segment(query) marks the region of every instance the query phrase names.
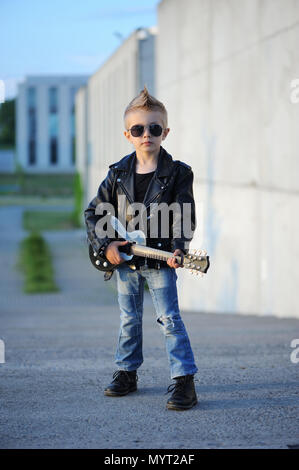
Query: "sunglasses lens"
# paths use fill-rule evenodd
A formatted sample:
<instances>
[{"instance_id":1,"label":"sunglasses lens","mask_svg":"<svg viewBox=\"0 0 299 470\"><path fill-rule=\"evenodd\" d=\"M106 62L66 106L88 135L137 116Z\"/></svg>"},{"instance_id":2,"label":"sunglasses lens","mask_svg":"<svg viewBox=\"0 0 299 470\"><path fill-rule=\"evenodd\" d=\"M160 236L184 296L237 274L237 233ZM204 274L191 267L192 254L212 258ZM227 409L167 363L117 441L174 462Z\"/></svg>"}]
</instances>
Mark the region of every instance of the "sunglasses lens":
<instances>
[{"instance_id":1,"label":"sunglasses lens","mask_svg":"<svg viewBox=\"0 0 299 470\"><path fill-rule=\"evenodd\" d=\"M152 124L149 126L150 134L156 137L160 136L162 133L163 129L160 125L156 124ZM144 126L142 125L135 125L130 129L132 137L140 137L144 132Z\"/></svg>"},{"instance_id":2,"label":"sunglasses lens","mask_svg":"<svg viewBox=\"0 0 299 470\"><path fill-rule=\"evenodd\" d=\"M150 127L150 132L152 135L157 137L161 135L163 130L161 126L157 124L151 124Z\"/></svg>"},{"instance_id":3,"label":"sunglasses lens","mask_svg":"<svg viewBox=\"0 0 299 470\"><path fill-rule=\"evenodd\" d=\"M130 131L131 131L131 135L135 137L139 137L143 134L144 130L144 126L140 125L136 125L132 127Z\"/></svg>"}]
</instances>

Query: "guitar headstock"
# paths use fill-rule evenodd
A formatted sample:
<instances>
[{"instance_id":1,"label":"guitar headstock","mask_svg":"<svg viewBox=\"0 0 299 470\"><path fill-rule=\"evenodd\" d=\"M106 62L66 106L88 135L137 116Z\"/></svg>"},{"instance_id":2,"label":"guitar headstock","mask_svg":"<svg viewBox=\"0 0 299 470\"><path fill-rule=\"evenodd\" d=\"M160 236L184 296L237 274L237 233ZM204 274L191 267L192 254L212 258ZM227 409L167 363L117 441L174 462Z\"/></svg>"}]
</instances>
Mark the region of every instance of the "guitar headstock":
<instances>
[{"instance_id":1,"label":"guitar headstock","mask_svg":"<svg viewBox=\"0 0 299 470\"><path fill-rule=\"evenodd\" d=\"M210 265L209 258L209 256L207 256L207 252L204 250L190 250L188 254L184 256L183 261L183 266L188 269L189 269L192 274L194 273L197 275L203 276L204 273L206 273Z\"/></svg>"}]
</instances>

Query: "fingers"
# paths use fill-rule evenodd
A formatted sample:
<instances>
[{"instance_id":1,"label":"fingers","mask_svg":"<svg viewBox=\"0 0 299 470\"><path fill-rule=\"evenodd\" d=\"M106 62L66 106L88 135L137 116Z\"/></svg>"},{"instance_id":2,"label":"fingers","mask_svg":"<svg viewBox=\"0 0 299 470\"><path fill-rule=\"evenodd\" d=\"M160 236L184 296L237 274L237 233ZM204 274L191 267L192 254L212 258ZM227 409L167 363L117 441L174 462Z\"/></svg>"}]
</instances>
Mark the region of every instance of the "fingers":
<instances>
[{"instance_id":1,"label":"fingers","mask_svg":"<svg viewBox=\"0 0 299 470\"><path fill-rule=\"evenodd\" d=\"M112 264L116 265L121 263L124 261L119 252L118 249L119 246L124 245L128 243L128 241L114 241L109 244L105 251L105 255L108 261Z\"/></svg>"},{"instance_id":2,"label":"fingers","mask_svg":"<svg viewBox=\"0 0 299 470\"><path fill-rule=\"evenodd\" d=\"M167 264L172 268L176 269L176 268L180 266L176 263L174 258L170 258L167 260Z\"/></svg>"},{"instance_id":3,"label":"fingers","mask_svg":"<svg viewBox=\"0 0 299 470\"><path fill-rule=\"evenodd\" d=\"M175 259L176 258L169 258L167 261L167 263L170 267L175 269L181 267L183 267L177 263Z\"/></svg>"},{"instance_id":4,"label":"fingers","mask_svg":"<svg viewBox=\"0 0 299 470\"><path fill-rule=\"evenodd\" d=\"M175 256L178 255L183 255L183 254L180 249L176 249L173 254L173 256L172 258L168 258L167 263L170 267L175 269L178 268L183 267L182 265L177 263Z\"/></svg>"},{"instance_id":5,"label":"fingers","mask_svg":"<svg viewBox=\"0 0 299 470\"><path fill-rule=\"evenodd\" d=\"M115 265L120 264L123 260L120 255L118 250L117 247L113 247L109 250L107 250L106 255L106 257L110 263Z\"/></svg>"}]
</instances>

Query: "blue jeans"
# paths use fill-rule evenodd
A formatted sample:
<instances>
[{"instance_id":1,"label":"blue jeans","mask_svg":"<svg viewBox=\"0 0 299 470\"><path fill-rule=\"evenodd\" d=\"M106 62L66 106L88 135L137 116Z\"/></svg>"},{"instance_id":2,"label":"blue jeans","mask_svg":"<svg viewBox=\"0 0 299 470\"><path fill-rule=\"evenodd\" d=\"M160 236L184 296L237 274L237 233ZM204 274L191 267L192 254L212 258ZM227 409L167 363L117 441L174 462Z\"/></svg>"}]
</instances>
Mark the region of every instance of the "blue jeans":
<instances>
[{"instance_id":1,"label":"blue jeans","mask_svg":"<svg viewBox=\"0 0 299 470\"><path fill-rule=\"evenodd\" d=\"M116 269L117 276L118 298L121 313L120 318L120 328L115 361L119 369L130 371L137 370L143 362L142 345L142 328L144 284L146 279L154 303L158 323L165 337L166 349L170 367L171 378L196 373L197 369L187 332L180 315L176 285L177 275L174 268L151 269L146 266L142 266L136 271L131 270L125 263Z\"/></svg>"}]
</instances>

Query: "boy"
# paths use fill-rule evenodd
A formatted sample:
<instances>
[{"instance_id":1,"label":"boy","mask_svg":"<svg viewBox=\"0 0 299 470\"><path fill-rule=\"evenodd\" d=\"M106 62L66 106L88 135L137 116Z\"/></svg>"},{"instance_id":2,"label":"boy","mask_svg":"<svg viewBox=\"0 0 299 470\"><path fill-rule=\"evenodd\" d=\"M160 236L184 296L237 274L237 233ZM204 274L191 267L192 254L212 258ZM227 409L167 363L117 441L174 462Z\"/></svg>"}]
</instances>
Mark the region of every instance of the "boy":
<instances>
[{"instance_id":1,"label":"boy","mask_svg":"<svg viewBox=\"0 0 299 470\"><path fill-rule=\"evenodd\" d=\"M169 410L184 410L193 407L197 402L193 377L197 370L189 339L179 311L176 284L177 276L175 270L180 267L174 255L186 255L195 227L195 207L193 195L193 173L189 166L179 161L174 161L161 145L170 131L167 125L167 112L163 104L148 93L146 86L140 94L129 103L124 114L125 128L124 135L136 150L109 167L108 175L99 187L97 195L90 203L85 213L88 238L95 252L101 252L113 265L119 265L116 269L120 314L120 329L115 359L118 370L114 373L112 383L104 390L105 396L122 396L137 390L137 370L143 362L142 343L143 288L146 279L153 299L159 325L165 335L166 347L170 368L171 378L176 381L167 390L173 392L166 405ZM190 214L191 236L186 236L183 230L183 217L168 217L169 235L163 237L161 233L161 221L158 227L158 237L151 237L147 231L146 245L174 253L166 262L138 257L124 263L118 248L128 242L106 236L97 238L95 227L100 218L96 213L96 207L103 202L110 202L117 211L125 212L126 223L133 217L127 209L129 204L143 203L146 210L148 224L150 224L152 203L177 204L182 210L184 203L191 207ZM134 269L130 268L134 260Z\"/></svg>"}]
</instances>

